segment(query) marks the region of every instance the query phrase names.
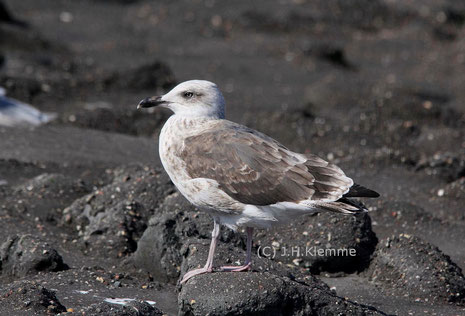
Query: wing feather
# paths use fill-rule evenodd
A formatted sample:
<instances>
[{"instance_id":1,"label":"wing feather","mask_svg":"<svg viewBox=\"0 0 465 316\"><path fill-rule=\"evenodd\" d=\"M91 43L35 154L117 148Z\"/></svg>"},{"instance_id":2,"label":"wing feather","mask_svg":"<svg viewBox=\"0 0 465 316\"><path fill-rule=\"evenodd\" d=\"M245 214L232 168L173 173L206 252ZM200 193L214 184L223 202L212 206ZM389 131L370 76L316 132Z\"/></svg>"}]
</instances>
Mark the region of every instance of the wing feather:
<instances>
[{"instance_id":1,"label":"wing feather","mask_svg":"<svg viewBox=\"0 0 465 316\"><path fill-rule=\"evenodd\" d=\"M215 180L226 193L235 199L245 204L262 205L268 205L280 202L322 201L335 201L342 197L349 189L353 183L340 168L314 155L303 155L292 152L268 136L234 123L223 123L208 130L199 135L191 136L186 138L179 156L184 161L187 173L193 178L206 178Z\"/></svg>"}]
</instances>

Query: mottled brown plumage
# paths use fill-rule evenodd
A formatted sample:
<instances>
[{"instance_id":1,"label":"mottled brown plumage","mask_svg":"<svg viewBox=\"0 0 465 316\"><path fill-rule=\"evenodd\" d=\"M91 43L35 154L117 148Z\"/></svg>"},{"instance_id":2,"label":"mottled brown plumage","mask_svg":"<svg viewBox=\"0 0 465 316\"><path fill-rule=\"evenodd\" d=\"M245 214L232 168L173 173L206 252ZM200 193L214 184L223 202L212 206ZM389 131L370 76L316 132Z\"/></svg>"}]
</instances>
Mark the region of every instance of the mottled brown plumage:
<instances>
[{"instance_id":1,"label":"mottled brown plumage","mask_svg":"<svg viewBox=\"0 0 465 316\"><path fill-rule=\"evenodd\" d=\"M336 200L349 190L353 183L351 179L345 176L340 168L314 155L301 155L293 152L269 137L258 132L228 121L221 120L206 131L198 135L187 137L184 142L180 156L184 161L187 173L193 178L204 178L216 180L224 191L234 199L244 204L261 205L268 205L280 202L323 201L332 201Z\"/></svg>"}]
</instances>

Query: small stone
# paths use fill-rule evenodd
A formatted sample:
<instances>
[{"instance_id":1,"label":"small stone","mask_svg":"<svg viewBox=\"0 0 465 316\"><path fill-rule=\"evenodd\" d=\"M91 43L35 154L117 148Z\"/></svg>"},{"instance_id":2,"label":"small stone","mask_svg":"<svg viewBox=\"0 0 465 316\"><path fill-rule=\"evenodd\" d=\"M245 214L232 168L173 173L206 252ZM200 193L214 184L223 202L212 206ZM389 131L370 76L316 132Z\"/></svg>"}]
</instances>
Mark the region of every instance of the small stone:
<instances>
[{"instance_id":1,"label":"small stone","mask_svg":"<svg viewBox=\"0 0 465 316\"><path fill-rule=\"evenodd\" d=\"M64 11L65 12L61 12L59 16L60 21L64 23L69 23L73 21L74 17L72 14L72 13Z\"/></svg>"},{"instance_id":2,"label":"small stone","mask_svg":"<svg viewBox=\"0 0 465 316\"><path fill-rule=\"evenodd\" d=\"M299 258L295 258L297 259L293 259L292 262L295 266L299 266L303 261L303 259Z\"/></svg>"},{"instance_id":3,"label":"small stone","mask_svg":"<svg viewBox=\"0 0 465 316\"><path fill-rule=\"evenodd\" d=\"M431 101L427 100L428 101L424 101L423 104L422 104L425 109L429 110L431 109L433 105Z\"/></svg>"}]
</instances>

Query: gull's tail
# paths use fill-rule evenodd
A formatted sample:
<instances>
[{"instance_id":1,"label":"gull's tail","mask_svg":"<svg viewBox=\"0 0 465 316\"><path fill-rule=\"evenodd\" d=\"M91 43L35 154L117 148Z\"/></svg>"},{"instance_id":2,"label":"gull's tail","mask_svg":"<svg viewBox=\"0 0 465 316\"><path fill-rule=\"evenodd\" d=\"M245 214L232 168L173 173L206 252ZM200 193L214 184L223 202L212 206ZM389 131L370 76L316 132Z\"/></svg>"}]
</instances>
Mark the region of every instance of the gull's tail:
<instances>
[{"instance_id":1,"label":"gull's tail","mask_svg":"<svg viewBox=\"0 0 465 316\"><path fill-rule=\"evenodd\" d=\"M361 213L369 211L360 201L349 199L349 197L361 197L376 198L380 196L379 193L369 189L355 183L343 197L333 202L325 202L317 203L319 207L325 210L333 212L348 214L354 214Z\"/></svg>"}]
</instances>

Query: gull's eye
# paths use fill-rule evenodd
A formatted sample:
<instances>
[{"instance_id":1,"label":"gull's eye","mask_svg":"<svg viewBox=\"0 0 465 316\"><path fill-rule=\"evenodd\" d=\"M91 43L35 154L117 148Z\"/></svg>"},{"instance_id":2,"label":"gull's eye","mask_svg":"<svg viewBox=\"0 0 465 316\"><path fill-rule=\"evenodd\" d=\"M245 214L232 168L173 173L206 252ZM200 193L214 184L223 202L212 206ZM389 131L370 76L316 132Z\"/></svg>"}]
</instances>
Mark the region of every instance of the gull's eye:
<instances>
[{"instance_id":1,"label":"gull's eye","mask_svg":"<svg viewBox=\"0 0 465 316\"><path fill-rule=\"evenodd\" d=\"M189 99L193 97L195 95L191 92L187 91L183 93L184 98L185 98Z\"/></svg>"}]
</instances>

